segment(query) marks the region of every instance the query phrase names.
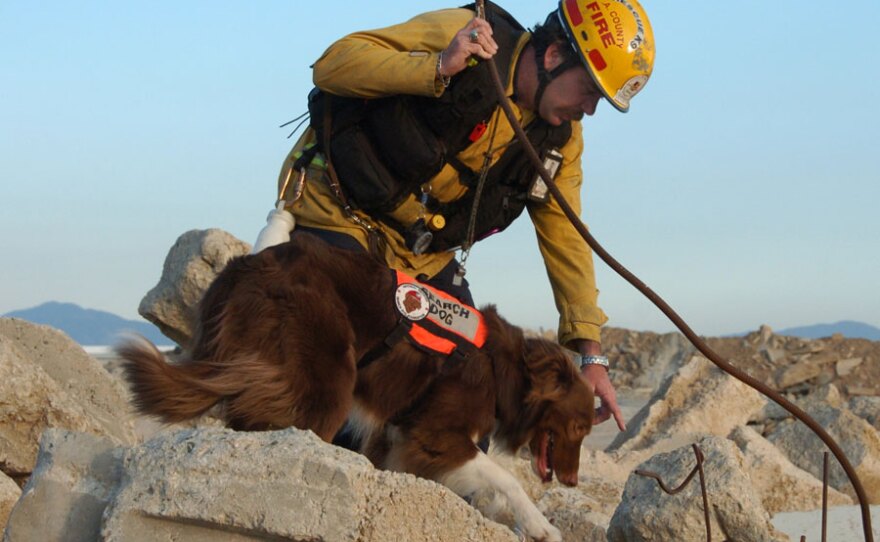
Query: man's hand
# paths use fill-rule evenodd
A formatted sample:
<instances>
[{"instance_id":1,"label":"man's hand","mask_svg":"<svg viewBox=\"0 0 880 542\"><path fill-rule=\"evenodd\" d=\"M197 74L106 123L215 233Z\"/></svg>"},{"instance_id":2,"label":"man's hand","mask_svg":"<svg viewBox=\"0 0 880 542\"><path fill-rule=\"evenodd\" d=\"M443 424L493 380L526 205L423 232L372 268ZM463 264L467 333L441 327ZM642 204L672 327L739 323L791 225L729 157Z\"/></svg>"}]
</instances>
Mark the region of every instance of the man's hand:
<instances>
[{"instance_id":1,"label":"man's hand","mask_svg":"<svg viewBox=\"0 0 880 542\"><path fill-rule=\"evenodd\" d=\"M582 370L582 375L593 388L595 396L599 398L601 405L595 412L594 424L602 423L613 416L620 431L624 431L626 427L624 418L617 401L616 392L611 382L606 368L599 365L587 365ZM601 347L598 342L585 340L575 341L575 346L580 353L586 355L601 355Z\"/></svg>"},{"instance_id":2,"label":"man's hand","mask_svg":"<svg viewBox=\"0 0 880 542\"><path fill-rule=\"evenodd\" d=\"M620 431L624 431L626 428L625 420L617 402L615 389L610 381L606 367L595 365L585 366L582 371L583 377L593 386L595 395L600 399L601 406L595 410L595 415L594 424L598 424L607 420L613 416Z\"/></svg>"},{"instance_id":3,"label":"man's hand","mask_svg":"<svg viewBox=\"0 0 880 542\"><path fill-rule=\"evenodd\" d=\"M451 77L465 69L471 56L475 56L485 59L490 59L497 53L498 47L492 36L492 29L488 22L483 19L475 18L469 22L466 26L456 33L449 45L442 53L442 60L439 71L440 75L444 77Z\"/></svg>"}]
</instances>

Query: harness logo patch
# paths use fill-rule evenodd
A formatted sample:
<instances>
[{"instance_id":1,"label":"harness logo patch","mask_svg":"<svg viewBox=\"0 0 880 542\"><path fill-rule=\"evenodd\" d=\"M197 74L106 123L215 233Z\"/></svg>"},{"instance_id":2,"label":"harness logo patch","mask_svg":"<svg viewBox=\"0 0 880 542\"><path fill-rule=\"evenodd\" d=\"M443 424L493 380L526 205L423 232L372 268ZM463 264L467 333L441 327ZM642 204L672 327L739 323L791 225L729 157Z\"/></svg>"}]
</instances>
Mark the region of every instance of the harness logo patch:
<instances>
[{"instance_id":1,"label":"harness logo patch","mask_svg":"<svg viewBox=\"0 0 880 542\"><path fill-rule=\"evenodd\" d=\"M409 338L419 345L436 352L448 354L460 346L467 348L482 348L486 340L487 330L479 311L457 300L449 294L420 283L400 271L393 271L397 285L394 295L396 308L403 317L415 323L410 326Z\"/></svg>"},{"instance_id":2,"label":"harness logo patch","mask_svg":"<svg viewBox=\"0 0 880 542\"><path fill-rule=\"evenodd\" d=\"M429 314L430 308L430 304L423 289L416 285L409 283L399 284L395 293L395 300L398 311L409 320L416 321L424 319Z\"/></svg>"}]
</instances>

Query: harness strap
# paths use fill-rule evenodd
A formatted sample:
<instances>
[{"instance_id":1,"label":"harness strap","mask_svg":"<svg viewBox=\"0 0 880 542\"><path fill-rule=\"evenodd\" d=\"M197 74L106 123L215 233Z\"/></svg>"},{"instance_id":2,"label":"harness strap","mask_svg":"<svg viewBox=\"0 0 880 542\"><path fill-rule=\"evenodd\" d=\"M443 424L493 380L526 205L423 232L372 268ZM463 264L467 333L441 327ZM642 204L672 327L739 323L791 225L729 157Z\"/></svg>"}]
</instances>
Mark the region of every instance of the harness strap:
<instances>
[{"instance_id":1,"label":"harness strap","mask_svg":"<svg viewBox=\"0 0 880 542\"><path fill-rule=\"evenodd\" d=\"M331 147L330 142L332 131L331 94L326 94L323 115L323 150L327 167L326 176L331 189L338 200L348 219L365 229L367 233L368 245L368 252L377 260L384 263L385 244L377 229L356 215L342 188L333 163L330 152Z\"/></svg>"},{"instance_id":2,"label":"harness strap","mask_svg":"<svg viewBox=\"0 0 880 542\"><path fill-rule=\"evenodd\" d=\"M357 363L357 369L363 369L381 357L387 354L395 345L408 336L412 325L410 321L404 318L399 318L398 323L388 336L379 344L364 355Z\"/></svg>"},{"instance_id":3,"label":"harness strap","mask_svg":"<svg viewBox=\"0 0 880 542\"><path fill-rule=\"evenodd\" d=\"M441 353L423 346L410 335L421 326L414 324L405 318L401 318L395 327L383 341L364 355L357 363L358 370L363 369L391 351L400 341L407 339L412 345L421 350L436 355ZM477 352L477 347L462 347L462 345L454 345L452 351L447 354L444 366L447 369L467 360L473 354ZM438 335L443 333L442 327L431 331Z\"/></svg>"},{"instance_id":4,"label":"harness strap","mask_svg":"<svg viewBox=\"0 0 880 542\"><path fill-rule=\"evenodd\" d=\"M399 271L389 269L395 283L394 304L399 316L396 325L382 341L363 355L357 362L357 369L363 369L386 354L404 338L417 348L430 354L444 356L443 370L448 370L477 353L486 341L487 329L479 312L447 293L433 288Z\"/></svg>"},{"instance_id":5,"label":"harness strap","mask_svg":"<svg viewBox=\"0 0 880 542\"><path fill-rule=\"evenodd\" d=\"M536 113L540 108L540 103L545 90L551 81L569 69L577 66L578 62L570 57L568 58L555 68L548 72L544 65L544 56L549 44L533 44L535 54L535 58L539 83L535 93L534 102L534 106Z\"/></svg>"}]
</instances>

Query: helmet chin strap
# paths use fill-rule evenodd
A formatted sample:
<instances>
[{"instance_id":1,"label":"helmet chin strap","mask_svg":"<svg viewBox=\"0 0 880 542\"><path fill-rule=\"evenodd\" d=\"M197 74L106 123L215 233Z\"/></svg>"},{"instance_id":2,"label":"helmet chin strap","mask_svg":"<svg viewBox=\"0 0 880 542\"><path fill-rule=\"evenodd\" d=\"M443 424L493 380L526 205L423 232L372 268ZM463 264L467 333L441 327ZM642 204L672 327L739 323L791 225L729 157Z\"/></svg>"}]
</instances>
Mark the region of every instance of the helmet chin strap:
<instances>
[{"instance_id":1,"label":"helmet chin strap","mask_svg":"<svg viewBox=\"0 0 880 542\"><path fill-rule=\"evenodd\" d=\"M547 87L551 81L569 69L577 66L578 62L576 59L569 57L555 68L548 72L544 65L544 57L549 44L540 44L542 45L533 44L538 80L538 85L535 92L534 99L534 108L536 115L540 110L540 102Z\"/></svg>"}]
</instances>

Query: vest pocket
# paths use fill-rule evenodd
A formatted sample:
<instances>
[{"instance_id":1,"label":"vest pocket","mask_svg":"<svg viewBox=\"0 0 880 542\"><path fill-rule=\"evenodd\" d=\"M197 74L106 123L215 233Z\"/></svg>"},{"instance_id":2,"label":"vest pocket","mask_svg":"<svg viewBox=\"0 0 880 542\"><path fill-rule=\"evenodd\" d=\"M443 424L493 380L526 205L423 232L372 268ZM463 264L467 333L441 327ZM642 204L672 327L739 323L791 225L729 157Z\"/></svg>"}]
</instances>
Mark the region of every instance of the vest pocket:
<instances>
[{"instance_id":1,"label":"vest pocket","mask_svg":"<svg viewBox=\"0 0 880 542\"><path fill-rule=\"evenodd\" d=\"M372 114L366 116L365 122L367 130L373 135L376 147L388 169L396 173L400 182L409 191L413 191L429 180L441 170L444 164L445 147L439 138L425 127L417 102L409 97L377 100L372 104Z\"/></svg>"},{"instance_id":2,"label":"vest pocket","mask_svg":"<svg viewBox=\"0 0 880 542\"><path fill-rule=\"evenodd\" d=\"M340 132L335 134L331 143L331 158L344 192L354 207L370 211L376 210L383 211L393 209L407 193L383 164L376 152L372 143L359 125L355 124ZM345 159L335 159L344 155Z\"/></svg>"}]
</instances>

